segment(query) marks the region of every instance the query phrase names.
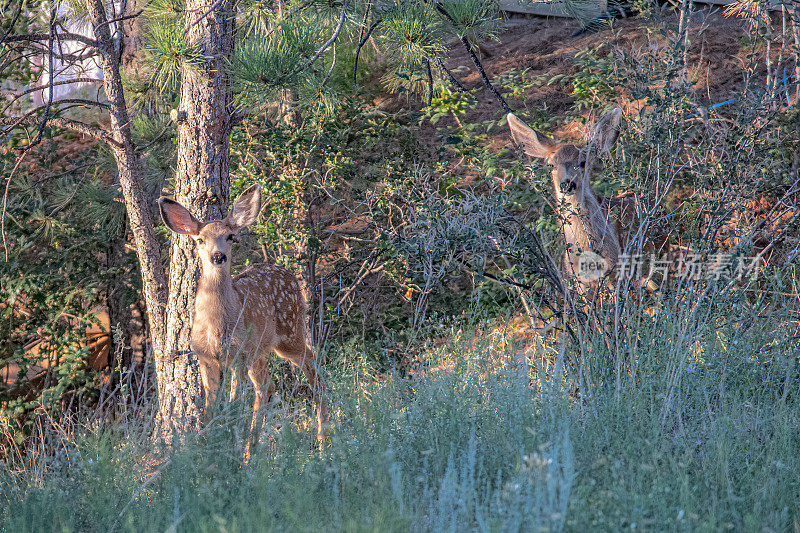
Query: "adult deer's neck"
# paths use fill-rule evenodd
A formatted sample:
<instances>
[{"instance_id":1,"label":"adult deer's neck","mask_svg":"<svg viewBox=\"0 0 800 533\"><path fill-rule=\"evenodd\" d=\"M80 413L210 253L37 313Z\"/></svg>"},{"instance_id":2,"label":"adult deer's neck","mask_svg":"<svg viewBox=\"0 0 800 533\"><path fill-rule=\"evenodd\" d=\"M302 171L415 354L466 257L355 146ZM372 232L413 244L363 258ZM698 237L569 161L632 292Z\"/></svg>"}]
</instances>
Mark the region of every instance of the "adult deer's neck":
<instances>
[{"instance_id":1,"label":"adult deer's neck","mask_svg":"<svg viewBox=\"0 0 800 533\"><path fill-rule=\"evenodd\" d=\"M231 324L236 314L237 297L232 286L232 280L229 270L211 267L208 268L204 265L202 274L198 283L198 288L195 300L195 327L205 329L209 335L225 337L230 333L226 325Z\"/></svg>"},{"instance_id":2,"label":"adult deer's neck","mask_svg":"<svg viewBox=\"0 0 800 533\"><path fill-rule=\"evenodd\" d=\"M203 270L198 285L198 294L202 291L211 295L218 294L223 297L229 294L233 291L232 286L232 278L229 269L225 268L221 268L207 267L203 264Z\"/></svg>"}]
</instances>

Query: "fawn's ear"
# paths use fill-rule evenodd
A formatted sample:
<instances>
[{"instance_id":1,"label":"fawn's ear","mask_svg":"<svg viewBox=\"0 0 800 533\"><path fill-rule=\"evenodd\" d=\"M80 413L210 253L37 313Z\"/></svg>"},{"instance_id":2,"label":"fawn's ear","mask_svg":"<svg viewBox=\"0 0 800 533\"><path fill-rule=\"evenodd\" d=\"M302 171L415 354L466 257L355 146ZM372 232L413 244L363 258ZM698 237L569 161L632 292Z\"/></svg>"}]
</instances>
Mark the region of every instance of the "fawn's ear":
<instances>
[{"instance_id":1,"label":"fawn's ear","mask_svg":"<svg viewBox=\"0 0 800 533\"><path fill-rule=\"evenodd\" d=\"M171 199L162 196L158 201L160 211L163 221L170 230L176 233L196 236L199 232L201 225L197 220L187 209L177 202Z\"/></svg>"},{"instance_id":2,"label":"fawn's ear","mask_svg":"<svg viewBox=\"0 0 800 533\"><path fill-rule=\"evenodd\" d=\"M230 219L234 226L237 228L248 226L255 222L260 211L261 205L261 192L259 184L255 184L250 187L241 194L234 203Z\"/></svg>"},{"instance_id":3,"label":"fawn's ear","mask_svg":"<svg viewBox=\"0 0 800 533\"><path fill-rule=\"evenodd\" d=\"M507 113L507 119L514 142L521 147L525 154L531 157L542 159L546 159L558 150L558 145L550 138L534 130L529 127L512 113Z\"/></svg>"},{"instance_id":4,"label":"fawn's ear","mask_svg":"<svg viewBox=\"0 0 800 533\"><path fill-rule=\"evenodd\" d=\"M610 150L618 140L620 133L620 127L622 115L622 110L619 108L614 108L602 116L590 130L588 136L588 141L590 145L594 147L595 153L601 154Z\"/></svg>"}]
</instances>

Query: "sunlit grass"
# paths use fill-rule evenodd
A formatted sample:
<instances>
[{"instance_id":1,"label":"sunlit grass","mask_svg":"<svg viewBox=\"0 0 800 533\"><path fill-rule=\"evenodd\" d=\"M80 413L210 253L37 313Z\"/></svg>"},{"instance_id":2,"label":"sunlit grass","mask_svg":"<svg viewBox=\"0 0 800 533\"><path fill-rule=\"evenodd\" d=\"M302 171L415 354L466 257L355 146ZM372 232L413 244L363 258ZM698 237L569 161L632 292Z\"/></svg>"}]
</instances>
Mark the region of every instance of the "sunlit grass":
<instances>
[{"instance_id":1,"label":"sunlit grass","mask_svg":"<svg viewBox=\"0 0 800 533\"><path fill-rule=\"evenodd\" d=\"M687 330L680 312L666 310L657 320L642 326L635 360L618 380L610 354L596 348L581 351L557 343L522 360L522 347L488 334L455 327L439 347L420 348L419 357L428 369L412 379L383 374L356 363L329 370L328 380L337 414L330 444L315 452L309 415L271 406L260 445L247 466L241 460L242 419L248 413L237 406L223 406L214 423L196 439L171 452L159 453L133 425L118 429L105 427L76 432L47 456L47 470L2 472L3 528L8 531L62 530L66 531L153 530L198 531L308 530L429 531L665 530L791 530L800 521L800 437L795 376L790 378L793 389L784 395L788 369L795 371L797 340L781 333L780 316L766 316L745 331L736 322L696 324ZM593 388L592 398L582 397L575 378L581 356ZM348 353L345 361L365 360L364 354ZM676 331L688 340L676 348Z\"/></svg>"}]
</instances>

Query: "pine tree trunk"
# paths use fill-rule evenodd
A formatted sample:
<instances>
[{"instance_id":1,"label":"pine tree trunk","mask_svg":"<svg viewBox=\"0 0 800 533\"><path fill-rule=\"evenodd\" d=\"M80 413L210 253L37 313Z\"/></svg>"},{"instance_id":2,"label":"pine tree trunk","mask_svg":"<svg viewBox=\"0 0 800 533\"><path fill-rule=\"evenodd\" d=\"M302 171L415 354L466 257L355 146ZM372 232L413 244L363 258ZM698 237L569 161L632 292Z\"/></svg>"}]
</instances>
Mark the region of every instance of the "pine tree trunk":
<instances>
[{"instance_id":1,"label":"pine tree trunk","mask_svg":"<svg viewBox=\"0 0 800 533\"><path fill-rule=\"evenodd\" d=\"M224 217L227 213L229 186L229 140L232 127L230 112L231 101L230 80L227 70L228 60L234 51L234 16L231 1L186 0L186 39L196 45L207 59L199 65L185 66L182 73L180 103L175 118L178 123L178 158L175 182L174 198L189 209L200 221ZM196 360L190 349L191 319L199 270L199 265L193 253L193 244L189 237L173 235L170 249L169 296L166 307L166 325L165 344L162 356L156 358L156 370L159 381L159 414L156 426L161 434L168 438L179 423L181 431L194 428L199 424L200 387Z\"/></svg>"}]
</instances>

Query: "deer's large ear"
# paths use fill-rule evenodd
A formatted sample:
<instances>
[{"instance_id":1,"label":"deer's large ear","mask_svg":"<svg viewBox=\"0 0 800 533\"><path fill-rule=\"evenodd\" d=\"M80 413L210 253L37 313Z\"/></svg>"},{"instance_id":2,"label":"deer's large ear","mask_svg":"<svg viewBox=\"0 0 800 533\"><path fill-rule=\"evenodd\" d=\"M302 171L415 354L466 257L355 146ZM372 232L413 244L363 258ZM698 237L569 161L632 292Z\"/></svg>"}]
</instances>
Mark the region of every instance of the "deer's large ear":
<instances>
[{"instance_id":1,"label":"deer's large ear","mask_svg":"<svg viewBox=\"0 0 800 533\"><path fill-rule=\"evenodd\" d=\"M528 156L545 160L557 150L558 146L553 140L529 127L512 113L507 113L507 119L511 132L514 141Z\"/></svg>"},{"instance_id":2,"label":"deer's large ear","mask_svg":"<svg viewBox=\"0 0 800 533\"><path fill-rule=\"evenodd\" d=\"M609 151L618 140L620 133L620 127L622 116L622 110L619 108L614 108L601 117L589 132L588 137L588 142L594 149L596 154L600 154Z\"/></svg>"},{"instance_id":3,"label":"deer's large ear","mask_svg":"<svg viewBox=\"0 0 800 533\"><path fill-rule=\"evenodd\" d=\"M232 212L229 218L233 224L238 228L248 226L255 222L260 211L261 203L261 192L259 184L255 184L250 187L241 194L234 203Z\"/></svg>"},{"instance_id":4,"label":"deer's large ear","mask_svg":"<svg viewBox=\"0 0 800 533\"><path fill-rule=\"evenodd\" d=\"M160 211L163 221L170 230L176 233L190 235L198 235L201 225L197 220L187 209L177 202L171 199L162 196L158 201Z\"/></svg>"}]
</instances>

